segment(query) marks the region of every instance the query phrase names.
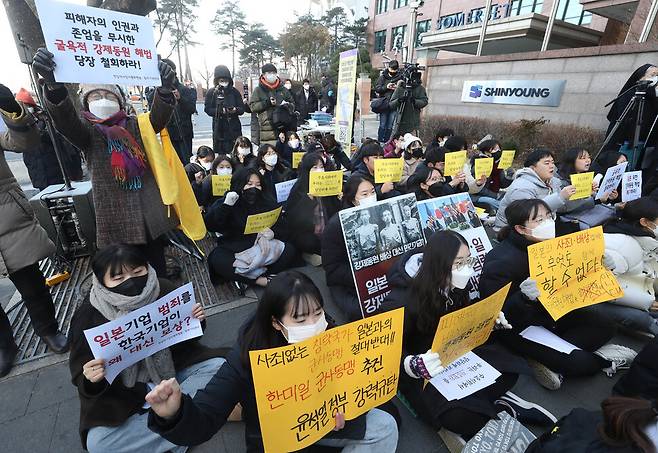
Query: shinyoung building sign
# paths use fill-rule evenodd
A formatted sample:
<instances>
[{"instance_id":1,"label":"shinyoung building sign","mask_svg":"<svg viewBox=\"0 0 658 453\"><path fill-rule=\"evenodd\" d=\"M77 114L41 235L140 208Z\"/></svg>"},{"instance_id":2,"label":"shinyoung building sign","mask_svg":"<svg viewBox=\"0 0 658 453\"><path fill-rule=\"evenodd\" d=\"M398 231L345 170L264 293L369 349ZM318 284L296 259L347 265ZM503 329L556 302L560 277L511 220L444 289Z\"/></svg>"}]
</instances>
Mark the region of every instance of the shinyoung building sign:
<instances>
[{"instance_id":1,"label":"shinyoung building sign","mask_svg":"<svg viewBox=\"0 0 658 453\"><path fill-rule=\"evenodd\" d=\"M466 80L463 85L461 101L472 103L505 104L545 106L557 107L560 103L566 80L488 80L470 81Z\"/></svg>"}]
</instances>

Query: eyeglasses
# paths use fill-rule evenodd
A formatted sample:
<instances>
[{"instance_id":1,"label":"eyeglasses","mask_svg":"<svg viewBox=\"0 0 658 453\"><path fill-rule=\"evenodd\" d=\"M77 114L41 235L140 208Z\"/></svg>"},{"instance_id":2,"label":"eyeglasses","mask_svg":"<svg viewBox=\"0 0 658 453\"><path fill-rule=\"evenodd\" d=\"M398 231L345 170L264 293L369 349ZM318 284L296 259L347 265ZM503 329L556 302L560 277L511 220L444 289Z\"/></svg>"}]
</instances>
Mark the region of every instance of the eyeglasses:
<instances>
[{"instance_id":1,"label":"eyeglasses","mask_svg":"<svg viewBox=\"0 0 658 453\"><path fill-rule=\"evenodd\" d=\"M546 216L542 217L538 217L534 219L528 220L528 222L526 223L533 222L537 224L543 223L545 221L550 219L554 221L556 220L556 216L555 213L551 213Z\"/></svg>"},{"instance_id":2,"label":"eyeglasses","mask_svg":"<svg viewBox=\"0 0 658 453\"><path fill-rule=\"evenodd\" d=\"M452 269L456 270L460 270L467 266L473 267L478 260L478 258L477 257L469 256L470 257L463 258L453 263Z\"/></svg>"}]
</instances>

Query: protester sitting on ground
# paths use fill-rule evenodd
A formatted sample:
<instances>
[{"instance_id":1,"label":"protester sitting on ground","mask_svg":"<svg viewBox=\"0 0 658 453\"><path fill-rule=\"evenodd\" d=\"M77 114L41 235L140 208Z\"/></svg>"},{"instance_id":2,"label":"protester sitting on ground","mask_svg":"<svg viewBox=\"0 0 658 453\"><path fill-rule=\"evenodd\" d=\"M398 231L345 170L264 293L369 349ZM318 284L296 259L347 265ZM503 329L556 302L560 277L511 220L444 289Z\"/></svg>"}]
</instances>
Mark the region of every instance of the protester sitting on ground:
<instances>
[{"instance_id":1,"label":"protester sitting on ground","mask_svg":"<svg viewBox=\"0 0 658 453\"><path fill-rule=\"evenodd\" d=\"M481 158L493 158L493 168L491 174L487 176L483 186L475 193L470 196L475 205L489 210L490 214L495 214L500 206L499 193L500 189L508 186L512 182L506 178L504 170L498 168L499 161L502 154L500 144L496 140L491 139L482 141L478 145L478 154L470 159L471 175L474 179L479 179L480 175L475 175L475 160Z\"/></svg>"},{"instance_id":2,"label":"protester sitting on ground","mask_svg":"<svg viewBox=\"0 0 658 453\"><path fill-rule=\"evenodd\" d=\"M302 145L299 135L295 132L290 132L287 136L284 132L280 132L275 147L276 151L288 167L292 167L293 157L293 152L303 152Z\"/></svg>"},{"instance_id":3,"label":"protester sitting on ground","mask_svg":"<svg viewBox=\"0 0 658 453\"><path fill-rule=\"evenodd\" d=\"M555 426L530 444L525 453L595 452L622 453L655 453L658 449L658 402L654 399L612 396L605 399L601 404L601 411L592 411L581 408L573 409L569 414L558 421Z\"/></svg>"},{"instance_id":4,"label":"protester sitting on ground","mask_svg":"<svg viewBox=\"0 0 658 453\"><path fill-rule=\"evenodd\" d=\"M202 145L197 150L196 154L191 159L189 163L184 166L189 180L193 188L198 187L203 179L209 174L212 166L212 163L215 157L213 150L209 146Z\"/></svg>"},{"instance_id":5,"label":"protester sitting on ground","mask_svg":"<svg viewBox=\"0 0 658 453\"><path fill-rule=\"evenodd\" d=\"M136 247L123 244L114 244L96 252L91 265L93 273L91 291L73 315L69 335L71 342L69 365L73 384L77 387L80 400L80 422L79 431L84 449L92 453L114 451L184 451L147 428L147 415L144 399L148 392L164 379L176 378L185 392L193 394L203 388L224 362L219 356L221 351L207 348L201 345L198 338L186 341L162 350L130 366L121 372L111 384L106 380L106 362L102 359L95 359L88 344L84 331L111 321L149 304L174 290L175 286L168 280L158 279L154 270ZM200 304L193 306L193 316L201 321L205 318L204 311Z\"/></svg>"},{"instance_id":6,"label":"protester sitting on ground","mask_svg":"<svg viewBox=\"0 0 658 453\"><path fill-rule=\"evenodd\" d=\"M383 146L384 152L384 158L401 158L404 150L403 143L402 134L397 133L392 135L389 141Z\"/></svg>"},{"instance_id":7,"label":"protester sitting on ground","mask_svg":"<svg viewBox=\"0 0 658 453\"><path fill-rule=\"evenodd\" d=\"M326 152L333 160L335 169L339 169L344 168L349 171L352 171L353 168L351 164L350 159L342 148L340 143L337 142L333 134L327 134L322 138L321 143Z\"/></svg>"},{"instance_id":8,"label":"protester sitting on ground","mask_svg":"<svg viewBox=\"0 0 658 453\"><path fill-rule=\"evenodd\" d=\"M259 286L266 286L273 275L291 267L295 259L296 253L295 247L290 243L285 243L277 239L286 233L278 230L282 222L280 218L275 225L256 234L244 234L248 216L268 212L277 208L278 204L263 188L263 177L257 168L242 168L233 173L230 191L222 198L209 207L204 217L208 230L221 234L217 247L209 254L208 261L211 277L218 282L238 282L242 284L254 283Z\"/></svg>"},{"instance_id":9,"label":"protester sitting on ground","mask_svg":"<svg viewBox=\"0 0 658 453\"><path fill-rule=\"evenodd\" d=\"M448 363L442 363L439 354L430 350L440 320L442 316L477 302L471 301L469 297L469 281L474 273L473 265L475 258L471 257L467 241L458 233L451 231L442 231L432 234L422 252L412 251L400 258L386 275L392 290L382 304L382 309L389 310L404 306L405 312L402 359L404 371L400 377L400 390L421 418L435 429L444 428L468 438L473 436L501 411L509 411L522 422L550 424L556 420L549 412L537 405L522 400L514 394L508 393L517 381L519 373L529 373L529 369L523 360L510 354L498 347L488 344L476 348L474 352L502 373L496 383L466 397L449 401L432 385L425 385L425 381L438 375ZM512 328L500 312L497 323L499 327L506 329Z\"/></svg>"},{"instance_id":10,"label":"protester sitting on ground","mask_svg":"<svg viewBox=\"0 0 658 453\"><path fill-rule=\"evenodd\" d=\"M414 173L407 179L406 186L408 193L414 192L418 201L426 200L432 198L455 194L455 186L460 186L459 179L454 179L448 183L439 170L423 163L417 167Z\"/></svg>"},{"instance_id":11,"label":"protester sitting on ground","mask_svg":"<svg viewBox=\"0 0 658 453\"><path fill-rule=\"evenodd\" d=\"M246 425L245 430L246 451L251 452L263 451L263 442L260 428L249 354L252 351L279 347L300 342L323 332L330 326L326 317L322 295L310 278L297 271L287 271L274 278L261 297L254 314L242 327L236 344L227 357L227 361L211 380L204 390L193 398L173 379L163 381L146 396L146 400L151 406L149 413L149 427L173 443L180 445L198 445L212 438L226 422L229 415L238 402L242 405ZM314 444L339 448L356 453L376 452L381 453L394 453L397 447L398 433L395 419L384 410L373 409L353 420L345 421L339 414L335 418L337 428Z\"/></svg>"},{"instance_id":12,"label":"protester sitting on ground","mask_svg":"<svg viewBox=\"0 0 658 453\"><path fill-rule=\"evenodd\" d=\"M295 246L298 251L302 253L319 255L321 251L321 239L327 223L340 209L341 202L337 196L318 197L309 194L309 188L310 172L325 172L324 163L319 153L306 153L302 159L298 171L298 178L290 193L284 208L288 238Z\"/></svg>"},{"instance_id":13,"label":"protester sitting on ground","mask_svg":"<svg viewBox=\"0 0 658 453\"><path fill-rule=\"evenodd\" d=\"M126 115L122 96L116 85L80 84L81 117L76 110L75 104L66 87L54 79L55 58L48 50L41 48L35 54L33 67L43 77L46 108L50 113L58 130L84 153L91 177L97 234L95 239L98 247L102 248L113 243L139 244L159 276L166 276L166 265L164 255L164 240L160 237L180 224L175 214L164 205L152 171L147 160L137 118ZM175 74L167 63L159 62L159 68L163 86L156 89L149 117L151 126L157 134L165 127L171 117L176 101L173 94Z\"/></svg>"},{"instance_id":14,"label":"protester sitting on ground","mask_svg":"<svg viewBox=\"0 0 658 453\"><path fill-rule=\"evenodd\" d=\"M380 144L376 140L368 139L361 145L360 150L356 153L356 157L353 161L355 174L359 174L373 180L375 176L375 161L383 157L383 150ZM375 184L375 188L378 200L382 200L394 197L401 194L395 187L393 182Z\"/></svg>"},{"instance_id":15,"label":"protester sitting on ground","mask_svg":"<svg viewBox=\"0 0 658 453\"><path fill-rule=\"evenodd\" d=\"M294 179L295 173L286 163L272 145L267 144L263 144L258 147L257 156L254 165L260 172L263 177L263 190L276 200L276 193L275 184Z\"/></svg>"},{"instance_id":16,"label":"protester sitting on ground","mask_svg":"<svg viewBox=\"0 0 658 453\"><path fill-rule=\"evenodd\" d=\"M213 192L212 175L228 176L232 175L234 164L231 158L225 155L218 155L211 164L210 172L203 180L195 194L198 204L205 210L218 199L224 195L215 195Z\"/></svg>"},{"instance_id":17,"label":"protester sitting on ground","mask_svg":"<svg viewBox=\"0 0 658 453\"><path fill-rule=\"evenodd\" d=\"M623 297L601 305L601 309L611 318L623 326L634 330L654 335L658 335L658 305L655 301L656 297L658 270L658 200L650 197L644 197L626 203L621 213L621 219L610 222L604 226L606 266L610 268L624 292Z\"/></svg>"},{"instance_id":18,"label":"protester sitting on ground","mask_svg":"<svg viewBox=\"0 0 658 453\"><path fill-rule=\"evenodd\" d=\"M469 188L466 182L466 173L462 171L453 176L444 176L446 148L439 147L426 150L424 163L429 167L439 170L447 183L451 186L454 193L468 192Z\"/></svg>"},{"instance_id":19,"label":"protester sitting on ground","mask_svg":"<svg viewBox=\"0 0 658 453\"><path fill-rule=\"evenodd\" d=\"M404 161L402 177L398 185L404 186L408 178L424 160L424 153L421 140L417 137L409 133L408 133L403 136L402 141L403 155Z\"/></svg>"},{"instance_id":20,"label":"protester sitting on ground","mask_svg":"<svg viewBox=\"0 0 658 453\"><path fill-rule=\"evenodd\" d=\"M554 321L538 299L540 293L536 281L529 277L528 246L555 237L555 215L545 201L537 199L514 200L506 208L507 225L499 234L500 244L486 255L479 284L481 297L488 297L510 282L512 283L504 308L505 314L513 327L511 331L500 335L501 341L513 351L529 360L537 381L543 386L552 390L559 389L565 376L590 376L602 370L609 376L613 376L618 370L629 366L636 354L632 349L608 343L615 333L614 325L595 305L574 310ZM524 338L519 333L530 326L541 326L578 348L567 354Z\"/></svg>"},{"instance_id":21,"label":"protester sitting on ground","mask_svg":"<svg viewBox=\"0 0 658 453\"><path fill-rule=\"evenodd\" d=\"M252 165L256 158L253 145L250 139L245 136L241 136L236 139L230 156L234 165L234 169L236 170L243 167L248 167Z\"/></svg>"},{"instance_id":22,"label":"protester sitting on ground","mask_svg":"<svg viewBox=\"0 0 658 453\"><path fill-rule=\"evenodd\" d=\"M338 212L329 221L325 227L321 243L322 266L325 272L326 282L333 300L349 321L353 321L362 318L362 313L353 279L348 252L344 238L342 227ZM359 206L368 206L377 202L375 186L370 178L361 174L354 174L344 183L342 205L343 209Z\"/></svg>"},{"instance_id":23,"label":"protester sitting on ground","mask_svg":"<svg viewBox=\"0 0 658 453\"><path fill-rule=\"evenodd\" d=\"M560 180L555 176L554 154L548 150L542 148L531 151L524 163L524 168L517 171L514 181L507 189L505 195L501 201L497 213L493 229L497 232L507 225L506 215L505 211L508 205L516 200L527 199L541 199L548 205L551 212L555 213L563 208L568 200L577 191L574 185L561 186Z\"/></svg>"}]
</instances>

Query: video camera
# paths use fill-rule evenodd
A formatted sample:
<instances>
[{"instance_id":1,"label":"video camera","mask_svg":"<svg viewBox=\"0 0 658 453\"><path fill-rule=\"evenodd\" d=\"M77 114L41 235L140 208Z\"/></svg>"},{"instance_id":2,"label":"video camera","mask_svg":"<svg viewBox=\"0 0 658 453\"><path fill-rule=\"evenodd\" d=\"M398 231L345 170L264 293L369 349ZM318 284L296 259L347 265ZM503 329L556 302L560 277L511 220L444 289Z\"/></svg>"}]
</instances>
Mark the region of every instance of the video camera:
<instances>
[{"instance_id":1,"label":"video camera","mask_svg":"<svg viewBox=\"0 0 658 453\"><path fill-rule=\"evenodd\" d=\"M425 70L425 67L419 65L419 63L404 63L402 71L402 78L401 78L404 82L405 88L410 89L420 84L421 82L421 71Z\"/></svg>"}]
</instances>

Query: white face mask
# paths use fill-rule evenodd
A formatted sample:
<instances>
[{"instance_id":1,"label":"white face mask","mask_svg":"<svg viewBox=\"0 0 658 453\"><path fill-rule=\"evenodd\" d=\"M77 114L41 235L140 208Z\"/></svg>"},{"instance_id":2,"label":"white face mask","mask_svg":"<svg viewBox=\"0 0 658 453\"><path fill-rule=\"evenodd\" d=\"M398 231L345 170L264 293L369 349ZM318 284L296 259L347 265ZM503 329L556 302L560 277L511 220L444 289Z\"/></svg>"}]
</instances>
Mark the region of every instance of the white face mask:
<instances>
[{"instance_id":1,"label":"white face mask","mask_svg":"<svg viewBox=\"0 0 658 453\"><path fill-rule=\"evenodd\" d=\"M232 169L230 168L217 168L217 174L220 175L232 175Z\"/></svg>"},{"instance_id":2,"label":"white face mask","mask_svg":"<svg viewBox=\"0 0 658 453\"><path fill-rule=\"evenodd\" d=\"M358 206L369 206L373 205L377 203L377 198L376 194L373 194L369 196L358 200Z\"/></svg>"},{"instance_id":3,"label":"white face mask","mask_svg":"<svg viewBox=\"0 0 658 453\"><path fill-rule=\"evenodd\" d=\"M296 149L299 145L299 142L300 141L292 139L294 140L289 140L289 146Z\"/></svg>"},{"instance_id":4,"label":"white face mask","mask_svg":"<svg viewBox=\"0 0 658 453\"><path fill-rule=\"evenodd\" d=\"M268 83L274 83L278 78L277 74L273 73L267 73L266 75L265 73L265 78Z\"/></svg>"},{"instance_id":5,"label":"white face mask","mask_svg":"<svg viewBox=\"0 0 658 453\"><path fill-rule=\"evenodd\" d=\"M219 86L224 87L228 87L229 83L227 82L219 82Z\"/></svg>"},{"instance_id":6,"label":"white face mask","mask_svg":"<svg viewBox=\"0 0 658 453\"><path fill-rule=\"evenodd\" d=\"M284 85L288 90L292 89L292 85L290 84L286 84Z\"/></svg>"},{"instance_id":7,"label":"white face mask","mask_svg":"<svg viewBox=\"0 0 658 453\"><path fill-rule=\"evenodd\" d=\"M453 269L451 275L451 283L453 287L460 289L464 289L467 285L470 279L473 275L475 271L472 266L465 266L458 270Z\"/></svg>"},{"instance_id":8,"label":"white face mask","mask_svg":"<svg viewBox=\"0 0 658 453\"><path fill-rule=\"evenodd\" d=\"M251 153L251 149L248 148L238 147L237 150L240 155L245 156L249 155Z\"/></svg>"},{"instance_id":9,"label":"white face mask","mask_svg":"<svg viewBox=\"0 0 658 453\"><path fill-rule=\"evenodd\" d=\"M276 155L266 155L265 157L264 155L263 161L265 164L271 167L273 167L277 164L278 160L278 156Z\"/></svg>"},{"instance_id":10,"label":"white face mask","mask_svg":"<svg viewBox=\"0 0 658 453\"><path fill-rule=\"evenodd\" d=\"M295 326L291 326L289 327L280 322L278 323L285 328L287 332L287 340L289 344L302 342L319 334L325 331L328 325L324 313L318 320L317 322L311 325Z\"/></svg>"},{"instance_id":11,"label":"white face mask","mask_svg":"<svg viewBox=\"0 0 658 453\"><path fill-rule=\"evenodd\" d=\"M107 118L115 114L120 110L120 106L117 102L107 99L100 99L88 103L89 108L89 112L101 119Z\"/></svg>"},{"instance_id":12,"label":"white face mask","mask_svg":"<svg viewBox=\"0 0 658 453\"><path fill-rule=\"evenodd\" d=\"M545 240L551 239L555 238L555 221L552 219L546 219L536 227L530 230L531 232L531 236L538 239Z\"/></svg>"},{"instance_id":13,"label":"white face mask","mask_svg":"<svg viewBox=\"0 0 658 453\"><path fill-rule=\"evenodd\" d=\"M206 170L210 170L212 166L212 162L199 162L204 169Z\"/></svg>"},{"instance_id":14,"label":"white face mask","mask_svg":"<svg viewBox=\"0 0 658 453\"><path fill-rule=\"evenodd\" d=\"M305 90L309 90L310 86L311 85L305 84L304 83L303 87Z\"/></svg>"}]
</instances>

